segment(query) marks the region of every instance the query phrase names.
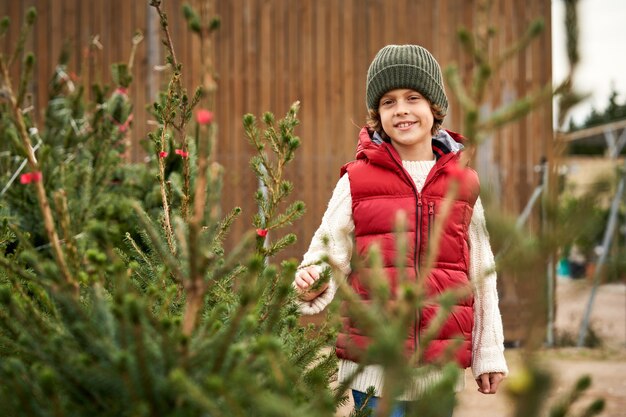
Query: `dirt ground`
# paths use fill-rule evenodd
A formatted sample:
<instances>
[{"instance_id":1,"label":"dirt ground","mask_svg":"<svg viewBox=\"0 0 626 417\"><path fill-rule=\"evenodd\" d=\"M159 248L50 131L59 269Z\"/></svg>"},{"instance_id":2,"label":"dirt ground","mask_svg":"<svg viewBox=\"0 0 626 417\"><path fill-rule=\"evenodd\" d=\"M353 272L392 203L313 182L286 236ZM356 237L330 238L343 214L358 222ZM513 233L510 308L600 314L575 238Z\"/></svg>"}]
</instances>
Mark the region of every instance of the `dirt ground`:
<instances>
[{"instance_id":1,"label":"dirt ground","mask_svg":"<svg viewBox=\"0 0 626 417\"><path fill-rule=\"evenodd\" d=\"M592 330L602 342L602 347L593 349L566 347L546 349L538 353L541 359L552 372L556 382L547 403L554 402L570 389L577 379L586 374L592 377L592 386L577 403L580 407L588 404L596 398L605 398L606 405L601 417L626 417L626 284L602 284L597 291L590 321ZM583 314L587 305L592 287L590 281L583 279L579 280L561 279L557 279L557 313L555 323L557 336L565 335L575 342ZM508 379L504 381L499 392L495 395L485 395L478 393L470 372L466 370L466 388L458 396L459 404L455 410L454 417L504 417L513 416L513 401L507 394L506 386ZM506 353L512 377L520 368L520 349L508 348ZM348 416L349 406L339 411L338 416Z\"/></svg>"},{"instance_id":2,"label":"dirt ground","mask_svg":"<svg viewBox=\"0 0 626 417\"><path fill-rule=\"evenodd\" d=\"M592 377L592 386L579 401L580 405L589 404L592 400L601 397L607 402L602 417L626 417L626 284L605 284L598 288L590 317L591 329L598 336L602 343L602 347L593 349L580 349L569 347L547 349L539 353L541 357L552 371L556 380L555 389L551 396L552 402L566 392L580 376L587 374ZM564 335L575 341L577 337L581 321L588 302L592 286L589 280L557 279L557 313L555 323L557 335ZM466 390L459 395L459 405L455 411L454 417L512 416L512 401L506 394L507 379L503 382L502 393L486 396L477 392L470 374L466 371ZM519 368L520 352L516 349L508 349L506 353L512 376Z\"/></svg>"}]
</instances>

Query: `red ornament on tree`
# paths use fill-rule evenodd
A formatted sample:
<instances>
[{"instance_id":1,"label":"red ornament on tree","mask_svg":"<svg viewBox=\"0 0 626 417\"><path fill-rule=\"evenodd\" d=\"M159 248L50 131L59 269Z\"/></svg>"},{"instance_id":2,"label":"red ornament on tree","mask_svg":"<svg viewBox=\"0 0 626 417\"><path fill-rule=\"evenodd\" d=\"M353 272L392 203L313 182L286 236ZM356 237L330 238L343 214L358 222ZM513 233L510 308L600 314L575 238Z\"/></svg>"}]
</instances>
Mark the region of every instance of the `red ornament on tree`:
<instances>
[{"instance_id":1,"label":"red ornament on tree","mask_svg":"<svg viewBox=\"0 0 626 417\"><path fill-rule=\"evenodd\" d=\"M208 125L212 123L214 116L212 112L208 110L204 109L199 109L196 113L196 120L198 124L203 125Z\"/></svg>"},{"instance_id":2,"label":"red ornament on tree","mask_svg":"<svg viewBox=\"0 0 626 417\"><path fill-rule=\"evenodd\" d=\"M33 182L37 182L41 181L42 177L42 173L40 171L36 171L34 172L26 173L21 175L20 178L20 183L23 184L27 184Z\"/></svg>"},{"instance_id":3,"label":"red ornament on tree","mask_svg":"<svg viewBox=\"0 0 626 417\"><path fill-rule=\"evenodd\" d=\"M176 149L175 152L176 154L181 156L183 158L187 158L189 155L190 154L186 151L181 150L183 149Z\"/></svg>"}]
</instances>

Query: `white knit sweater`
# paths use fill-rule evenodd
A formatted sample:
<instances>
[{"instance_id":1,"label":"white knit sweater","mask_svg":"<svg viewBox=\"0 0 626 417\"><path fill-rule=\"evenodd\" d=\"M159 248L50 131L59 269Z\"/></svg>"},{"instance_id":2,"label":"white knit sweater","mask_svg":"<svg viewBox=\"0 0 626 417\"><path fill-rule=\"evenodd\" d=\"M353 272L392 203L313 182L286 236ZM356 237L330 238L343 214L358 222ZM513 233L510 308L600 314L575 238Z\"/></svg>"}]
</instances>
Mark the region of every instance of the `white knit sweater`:
<instances>
[{"instance_id":1,"label":"white knit sweater","mask_svg":"<svg viewBox=\"0 0 626 417\"><path fill-rule=\"evenodd\" d=\"M495 263L485 224L484 210L479 198L475 205L469 230L470 246L470 277L475 295L474 308L473 349L472 371L475 378L484 373L495 372L509 373L504 356L503 332L496 287ZM345 279L351 271L350 264L353 247L352 237L354 230L351 195L348 175L346 174L338 181L320 225L314 235L308 251L304 255L301 267L317 263L326 255L334 273L327 290L309 302L300 301L299 306L302 314L315 314L321 312L333 299L337 289L334 280ZM351 388L365 392L370 385L375 388L377 397L382 391L383 374L380 366L369 366L352 383ZM403 161L403 165L414 181L418 190L421 191L428 174L435 163L434 161ZM420 378L398 399L405 400L415 399L430 382L437 378L437 374L433 374L428 378ZM339 381L345 380L359 366L351 361L341 360L339 365ZM456 391L463 390L464 384L461 377Z\"/></svg>"}]
</instances>

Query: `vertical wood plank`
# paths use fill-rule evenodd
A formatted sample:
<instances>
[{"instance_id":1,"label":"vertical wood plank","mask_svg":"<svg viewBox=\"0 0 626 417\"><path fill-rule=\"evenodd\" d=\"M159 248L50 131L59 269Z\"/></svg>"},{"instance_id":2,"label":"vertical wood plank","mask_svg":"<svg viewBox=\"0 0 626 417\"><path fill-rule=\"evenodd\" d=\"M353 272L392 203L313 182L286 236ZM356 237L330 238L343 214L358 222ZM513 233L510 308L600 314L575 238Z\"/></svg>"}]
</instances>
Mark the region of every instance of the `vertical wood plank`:
<instances>
[{"instance_id":1,"label":"vertical wood plank","mask_svg":"<svg viewBox=\"0 0 626 417\"><path fill-rule=\"evenodd\" d=\"M439 52L443 60L447 60L450 59L448 44L449 44L447 36L444 31L448 30L448 27L453 26L448 21L446 13L445 14L447 0L444 1L433 3L431 11L429 14L432 21L432 30L435 35L432 40L432 49ZM424 1L421 1L419 5L419 9L415 10L414 14L418 16L425 15L425 13L420 13L425 7ZM422 26L416 25L419 29Z\"/></svg>"},{"instance_id":2,"label":"vertical wood plank","mask_svg":"<svg viewBox=\"0 0 626 417\"><path fill-rule=\"evenodd\" d=\"M96 67L96 62L99 56L100 51L93 48L92 43L98 32L97 22L100 20L95 17L99 14L98 4L94 2L88 7L84 7L82 13L84 25L88 27L85 30L84 58L83 56L84 67L81 70L81 76L83 80L83 85L87 92L87 97L91 97L90 86L95 83L96 75L99 71Z\"/></svg>"},{"instance_id":3,"label":"vertical wood plank","mask_svg":"<svg viewBox=\"0 0 626 417\"><path fill-rule=\"evenodd\" d=\"M58 34L54 37L50 36L48 38L48 47L50 51L51 58L53 65L57 64L62 46L65 41L64 37L64 33L62 29L62 7L63 3L62 0L51 0L49 11L50 15L50 33Z\"/></svg>"},{"instance_id":4,"label":"vertical wood plank","mask_svg":"<svg viewBox=\"0 0 626 417\"><path fill-rule=\"evenodd\" d=\"M33 51L35 55L35 65L33 73L33 96L35 100L34 104L37 112L36 116L38 121L42 121L44 116L45 110L44 108L47 104L47 87L50 74L53 67L51 60L49 45L50 33L50 0L40 0L37 5L37 11L38 15L37 22L32 35L35 41Z\"/></svg>"},{"instance_id":5,"label":"vertical wood plank","mask_svg":"<svg viewBox=\"0 0 626 417\"><path fill-rule=\"evenodd\" d=\"M364 41L367 37L368 30L367 11L359 2L354 9L354 34L351 45L352 54L351 63L354 73L352 80L352 88L354 92L355 100L352 113L358 126L363 126L367 112L365 101L365 91L367 70L371 59L373 59L375 52L368 48ZM352 138L353 144L349 152L351 152L356 148L356 135Z\"/></svg>"},{"instance_id":6,"label":"vertical wood plank","mask_svg":"<svg viewBox=\"0 0 626 417\"><path fill-rule=\"evenodd\" d=\"M299 24L301 32L301 49L302 62L301 71L302 75L301 92L301 97L303 104L301 115L304 139L301 154L302 188L307 191L303 199L307 207L307 215L304 229L306 237L311 236L320 219L320 211L315 209L313 198L313 182L315 165L314 160L314 142L324 134L317 127L315 116L316 97L314 76L316 71L312 67L314 62L315 44L313 29L314 18L313 13L314 2L300 2L300 9Z\"/></svg>"},{"instance_id":7,"label":"vertical wood plank","mask_svg":"<svg viewBox=\"0 0 626 417\"><path fill-rule=\"evenodd\" d=\"M237 8L240 4L233 2L216 2L216 13L222 18L221 26L215 35L216 52L215 69L218 75L217 105L215 110L218 129L216 141L218 142L217 147L216 160L222 164L227 174L224 179L222 211L227 212L235 205L233 198L233 149L235 145L234 122L234 115L237 114L236 103L241 91L232 73L240 71L240 52L242 47L240 26L235 22L231 8ZM227 138L232 138L232 140L222 140Z\"/></svg>"},{"instance_id":8,"label":"vertical wood plank","mask_svg":"<svg viewBox=\"0 0 626 417\"><path fill-rule=\"evenodd\" d=\"M327 36L328 32L328 17L327 13L328 7L325 7L325 1L316 2L315 15L315 27L314 27L316 42L315 61L317 64L317 70L314 78L316 81L316 108L315 112L316 128L325 134L317 137L320 139L314 141L315 146L314 155L316 165L312 172L314 176L314 203L313 207L316 212L321 212L325 204L322 200L323 198L323 189L326 184L325 179L325 173L326 169L319 169L323 166L324 148L324 139L332 135L330 124L331 111L328 106L329 102L329 93L328 84L329 80L328 67L328 53L327 48L329 44L330 40Z\"/></svg>"},{"instance_id":9,"label":"vertical wood plank","mask_svg":"<svg viewBox=\"0 0 626 417\"><path fill-rule=\"evenodd\" d=\"M117 39L119 39L119 30L112 31L109 28L117 21L114 16L116 12L116 4L110 1L106 1L102 4L101 27L100 32L101 42L103 46L102 55L102 61L100 65L100 69L103 83L107 85L111 86L111 75L110 68L111 64L118 61L119 53L117 50ZM114 24L119 29L119 23Z\"/></svg>"},{"instance_id":10,"label":"vertical wood plank","mask_svg":"<svg viewBox=\"0 0 626 417\"><path fill-rule=\"evenodd\" d=\"M64 38L68 49L69 49L69 59L67 67L68 72L75 72L78 68L79 56L77 52L79 43L79 35L80 31L79 26L80 25L79 16L77 16L77 3L73 1L64 1L62 4L62 14L61 18Z\"/></svg>"},{"instance_id":11,"label":"vertical wood plank","mask_svg":"<svg viewBox=\"0 0 626 417\"><path fill-rule=\"evenodd\" d=\"M340 127L345 120L345 113L340 111L342 98L345 94L342 69L340 42L334 35L340 32L339 14L327 7L326 21L327 27L324 33L326 43L329 47L326 52L328 58L326 63L328 76L326 86L328 90L325 116L330 122L328 138L320 141L323 153L322 164L327 166L327 169L321 170L324 174L322 183L327 184L321 191L319 196L321 207L324 207L330 196L329 191L333 186L338 177L339 168L343 162L338 160L340 135L341 131Z\"/></svg>"},{"instance_id":12,"label":"vertical wood plank","mask_svg":"<svg viewBox=\"0 0 626 417\"><path fill-rule=\"evenodd\" d=\"M280 69L280 74L276 76L280 81L276 83L275 92L278 102L277 110L281 117L293 102L300 100L300 111L298 116L301 121L302 109L308 103L302 103L297 81L292 74L297 74L300 63L299 48L300 42L299 15L298 11L293 12L290 7L300 7L296 5L291 6L289 0L279 0L276 5L276 12L277 20L276 24L277 30L275 36L277 44L282 43L282 47L278 47L276 59ZM295 159L289 168L287 178L295 185L292 197L296 200L303 200L306 191L299 186L303 180L302 164L303 160L302 150L303 142L312 140L302 123L296 129L296 133L300 138L301 145ZM305 221L301 220L293 224L291 231L297 234L299 241L309 241L310 237L305 237ZM287 250L286 256L298 259L302 257L302 253L294 247Z\"/></svg>"},{"instance_id":13,"label":"vertical wood plank","mask_svg":"<svg viewBox=\"0 0 626 417\"><path fill-rule=\"evenodd\" d=\"M258 104L258 96L255 92L258 87L258 41L259 33L256 16L258 16L258 1L243 1L241 8L243 15L239 17L243 29L242 60L241 74L245 77L242 84L241 111L237 116L246 113L252 113L259 117ZM234 154L236 179L234 192L236 204L243 207L242 221L237 225L240 233L247 229L253 208L251 202L245 200L251 199L252 194L247 194L245 187L249 189L256 188L257 184L249 174L246 144L242 143L234 143ZM259 118L259 123L262 127L262 122Z\"/></svg>"},{"instance_id":14,"label":"vertical wood plank","mask_svg":"<svg viewBox=\"0 0 626 417\"><path fill-rule=\"evenodd\" d=\"M151 118L148 111L144 109L151 104L152 100L148 93L146 86L148 78L147 75L151 73L153 69L149 67L147 58L148 38L148 31L147 22L149 5L143 4L133 8L132 19L132 27L133 33L137 30L143 35L143 39L136 49L133 66L133 72L132 95L134 107L133 112L134 116L130 154L131 160L135 161L139 161L146 157L141 145L142 141L147 140L147 133L154 129L154 126L149 126L147 121Z\"/></svg>"},{"instance_id":15,"label":"vertical wood plank","mask_svg":"<svg viewBox=\"0 0 626 417\"><path fill-rule=\"evenodd\" d=\"M123 11L123 6L118 9L116 18L119 19L120 30L116 31L119 35L116 41L117 43L117 49L121 53L117 59L118 62L128 63L129 61L134 30L132 22L132 14L131 10Z\"/></svg>"},{"instance_id":16,"label":"vertical wood plank","mask_svg":"<svg viewBox=\"0 0 626 417\"><path fill-rule=\"evenodd\" d=\"M302 34L300 30L300 18L301 14L298 12L299 4L296 8L296 15L292 12L289 0L282 0L283 16L283 21L287 28L287 46L288 56L286 60L287 65L284 69L284 76L288 81L288 87L286 101L283 105L289 105L295 101L302 99L302 93L300 88L301 84L295 78L292 74L298 74L302 61L301 49L302 41ZM305 104L301 102L301 108Z\"/></svg>"},{"instance_id":17,"label":"vertical wood plank","mask_svg":"<svg viewBox=\"0 0 626 417\"><path fill-rule=\"evenodd\" d=\"M0 4L0 18L8 17L10 20L10 25L15 25L15 20L13 16L9 12L8 5L9 7L10 2L6 1L2 1ZM10 33L7 33L0 41L0 48L2 48L2 51L9 51L9 37Z\"/></svg>"},{"instance_id":18,"label":"vertical wood plank","mask_svg":"<svg viewBox=\"0 0 626 417\"><path fill-rule=\"evenodd\" d=\"M238 94L234 81L233 72L240 70L237 64L241 47L240 36L241 32L234 20L230 8L239 6L233 2L216 2L216 12L221 18L221 26L215 35L216 52L215 69L218 78L217 103L214 109L218 128L216 139L218 143L215 158L224 168L227 173L232 173L233 154L232 149L236 140L223 140L223 138L234 138L232 122L233 118L227 116L236 114L235 104ZM224 180L222 211L226 212L230 210L234 204L232 196L232 175L225 175ZM225 48L232 48L230 52Z\"/></svg>"},{"instance_id":19,"label":"vertical wood plank","mask_svg":"<svg viewBox=\"0 0 626 417\"><path fill-rule=\"evenodd\" d=\"M80 82L84 90L83 94L87 99L91 99L90 82L90 62L89 45L92 35L91 17L92 11L92 5L80 2L77 6L77 14L78 38L76 43L77 65L77 73L80 77L79 83ZM133 97L137 97L135 94Z\"/></svg>"},{"instance_id":20,"label":"vertical wood plank","mask_svg":"<svg viewBox=\"0 0 626 417\"><path fill-rule=\"evenodd\" d=\"M355 39L357 39L355 20L351 17L355 15L355 0L345 0L344 11L341 25L344 31L344 36L341 37L342 47L341 54L342 70L341 81L343 85L343 103L339 104L345 111L338 112L342 117L341 123L344 128L339 131L343 132L339 142L340 145L337 150L338 164L349 161L353 157L354 153L357 131L355 124L359 126L365 123L360 114L365 113L365 109L358 113L354 110L358 107L364 109L365 106L356 98L359 96L356 90L356 85L353 80L357 79L356 73L361 73L365 70L358 71L356 67L359 63L354 58L355 50L354 52Z\"/></svg>"},{"instance_id":21,"label":"vertical wood plank","mask_svg":"<svg viewBox=\"0 0 626 417\"><path fill-rule=\"evenodd\" d=\"M256 86L259 92L259 97L258 106L253 110L258 113L272 110L272 95L273 87L276 83L276 74L274 71L273 50L281 48L280 44L273 43L273 33L272 28L274 24L273 17L272 2L266 1L261 1L259 5L259 21L258 26L260 31L259 35L258 52L258 65L254 71Z\"/></svg>"}]
</instances>

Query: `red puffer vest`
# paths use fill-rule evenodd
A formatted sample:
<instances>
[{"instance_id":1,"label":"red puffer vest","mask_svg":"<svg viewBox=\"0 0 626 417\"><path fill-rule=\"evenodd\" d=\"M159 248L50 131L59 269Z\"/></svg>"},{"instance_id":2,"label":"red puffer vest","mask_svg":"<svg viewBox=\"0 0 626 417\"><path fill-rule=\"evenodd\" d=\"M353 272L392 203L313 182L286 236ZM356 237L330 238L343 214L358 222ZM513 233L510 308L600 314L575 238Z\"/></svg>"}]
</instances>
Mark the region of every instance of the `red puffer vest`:
<instances>
[{"instance_id":1,"label":"red puffer vest","mask_svg":"<svg viewBox=\"0 0 626 417\"><path fill-rule=\"evenodd\" d=\"M397 152L388 142L375 143L364 128L360 133L356 159L342 167L342 174L348 172L352 199L352 210L355 227L355 255L362 259L367 256L368 249L374 242L379 245L385 274L390 288L391 299L395 298L400 275L411 281L416 280L426 259L433 226L445 197L450 179L457 178L459 187L449 215L444 224L437 257L429 274L423 281L427 296L436 296L447 290L469 284L469 255L468 232L473 210L479 191L479 181L475 171L458 166L459 154L450 150L446 143L433 139L433 150L439 158L427 178L421 193L418 192L411 177L404 168ZM454 339L462 339L460 348L453 352L459 365L464 368L471 366L471 347L473 320L473 296L458 300L449 317L436 336L421 354L421 362L432 363L443 357ZM348 313L344 305L342 316L343 328L338 337L336 351L339 358L357 362L371 341L366 332ZM411 355L419 348L419 341L437 312L437 306L427 306L415 311L415 319L408 329L405 344L407 357ZM403 271L398 271L394 234L396 214L402 209L407 215L407 245ZM364 265L351 273L347 281L364 304L371 299L366 278L370 270ZM448 131L447 142L461 142L463 137Z\"/></svg>"}]
</instances>

